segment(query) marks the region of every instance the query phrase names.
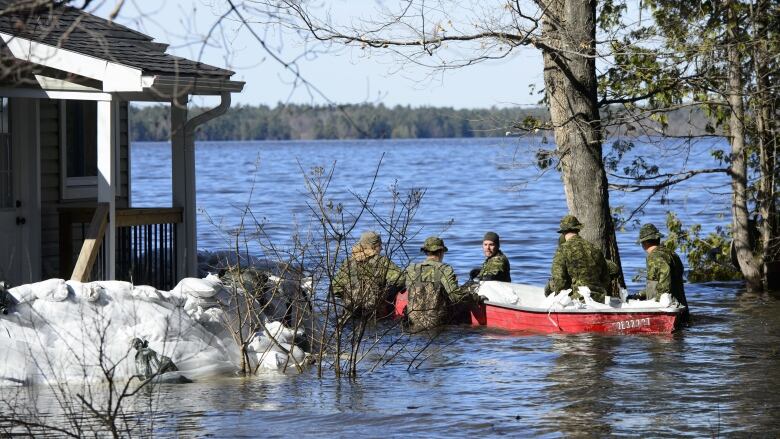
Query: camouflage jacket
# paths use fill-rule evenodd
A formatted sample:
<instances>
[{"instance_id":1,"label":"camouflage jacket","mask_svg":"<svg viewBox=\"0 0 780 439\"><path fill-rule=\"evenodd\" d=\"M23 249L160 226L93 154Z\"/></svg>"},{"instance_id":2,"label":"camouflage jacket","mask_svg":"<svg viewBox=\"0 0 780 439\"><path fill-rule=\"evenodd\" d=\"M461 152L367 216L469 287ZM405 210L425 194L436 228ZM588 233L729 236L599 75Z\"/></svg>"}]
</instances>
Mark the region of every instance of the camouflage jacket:
<instances>
[{"instance_id":1,"label":"camouflage jacket","mask_svg":"<svg viewBox=\"0 0 780 439\"><path fill-rule=\"evenodd\" d=\"M647 278L647 288L639 295L643 295L646 299L658 300L662 294L668 293L673 297L681 304L687 306L683 283L684 268L682 262L676 253L661 245L657 247L650 253L646 255Z\"/></svg>"},{"instance_id":2,"label":"camouflage jacket","mask_svg":"<svg viewBox=\"0 0 780 439\"><path fill-rule=\"evenodd\" d=\"M577 287L586 285L592 292L592 298L597 301L602 301L609 287L610 281L608 266L601 250L578 235L577 235L559 245L552 262L550 286L551 291L555 292L572 288L575 296Z\"/></svg>"},{"instance_id":3,"label":"camouflage jacket","mask_svg":"<svg viewBox=\"0 0 780 439\"><path fill-rule=\"evenodd\" d=\"M428 259L420 263L410 265L406 270L406 286L407 288L416 282L427 282L432 281L438 278L449 298L454 303L460 301L466 293L459 289L456 276L453 269L450 265Z\"/></svg>"},{"instance_id":4,"label":"camouflage jacket","mask_svg":"<svg viewBox=\"0 0 780 439\"><path fill-rule=\"evenodd\" d=\"M364 259L351 256L342 264L332 282L333 293L342 299L348 308L367 312L375 312L379 303L404 287L403 271L387 257L382 255L373 255Z\"/></svg>"},{"instance_id":5,"label":"camouflage jacket","mask_svg":"<svg viewBox=\"0 0 780 439\"><path fill-rule=\"evenodd\" d=\"M420 263L409 266L406 271L406 286L408 293L407 317L412 330L424 330L433 329L449 322L453 316L453 304L457 303L470 294L467 290L458 288L456 276L451 266L443 263L431 260L426 260Z\"/></svg>"},{"instance_id":6,"label":"camouflage jacket","mask_svg":"<svg viewBox=\"0 0 780 439\"><path fill-rule=\"evenodd\" d=\"M492 256L485 259L478 276L481 280L490 280L506 282L511 282L510 265L508 258L499 250Z\"/></svg>"}]
</instances>

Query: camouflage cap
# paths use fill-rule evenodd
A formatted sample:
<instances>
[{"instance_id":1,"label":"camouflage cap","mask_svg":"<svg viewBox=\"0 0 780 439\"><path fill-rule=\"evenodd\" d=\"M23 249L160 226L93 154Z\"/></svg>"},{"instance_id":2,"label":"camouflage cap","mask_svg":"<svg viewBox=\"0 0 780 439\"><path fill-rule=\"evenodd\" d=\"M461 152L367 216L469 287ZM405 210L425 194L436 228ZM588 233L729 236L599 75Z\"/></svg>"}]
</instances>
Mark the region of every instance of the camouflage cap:
<instances>
[{"instance_id":1,"label":"camouflage cap","mask_svg":"<svg viewBox=\"0 0 780 439\"><path fill-rule=\"evenodd\" d=\"M359 244L371 247L375 247L381 244L381 238L379 234L373 231L368 231L361 234L358 244Z\"/></svg>"},{"instance_id":2,"label":"camouflage cap","mask_svg":"<svg viewBox=\"0 0 780 439\"><path fill-rule=\"evenodd\" d=\"M577 231L581 230L582 226L583 226L577 218L573 215L566 215L561 219L559 228L558 233L564 233L572 231Z\"/></svg>"},{"instance_id":3,"label":"camouflage cap","mask_svg":"<svg viewBox=\"0 0 780 439\"><path fill-rule=\"evenodd\" d=\"M500 238L498 234L494 232L490 231L484 234L483 241L489 241L493 242L496 246L496 247L500 247Z\"/></svg>"},{"instance_id":4,"label":"camouflage cap","mask_svg":"<svg viewBox=\"0 0 780 439\"><path fill-rule=\"evenodd\" d=\"M448 249L444 244L443 240L436 236L431 236L426 239L421 249L422 252L435 252L442 249L447 253Z\"/></svg>"},{"instance_id":5,"label":"camouflage cap","mask_svg":"<svg viewBox=\"0 0 780 439\"><path fill-rule=\"evenodd\" d=\"M647 224L642 225L640 229L639 236L639 241L640 243L648 240L661 239L663 236L654 224L650 223L645 223Z\"/></svg>"}]
</instances>

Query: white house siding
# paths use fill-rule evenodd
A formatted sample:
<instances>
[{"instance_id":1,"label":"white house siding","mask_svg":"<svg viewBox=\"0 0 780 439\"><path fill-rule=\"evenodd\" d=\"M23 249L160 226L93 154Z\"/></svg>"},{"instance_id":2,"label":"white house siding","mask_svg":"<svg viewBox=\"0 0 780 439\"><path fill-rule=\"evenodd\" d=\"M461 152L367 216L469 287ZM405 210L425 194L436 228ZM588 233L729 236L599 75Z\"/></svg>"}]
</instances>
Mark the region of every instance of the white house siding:
<instances>
[{"instance_id":1,"label":"white house siding","mask_svg":"<svg viewBox=\"0 0 780 439\"><path fill-rule=\"evenodd\" d=\"M40 122L41 182L41 241L42 275L44 279L52 277L59 277L59 219L57 210L60 200L60 163L59 150L60 138L59 133L60 121L59 117L60 109L59 101L42 99L39 106Z\"/></svg>"},{"instance_id":2,"label":"white house siding","mask_svg":"<svg viewBox=\"0 0 780 439\"><path fill-rule=\"evenodd\" d=\"M42 278L46 278L66 276L70 273L60 273L59 246L60 237L58 208L69 206L82 206L94 204L96 200L72 200L65 201L61 200L60 179L60 101L41 99L40 105L41 191L41 238ZM117 208L129 207L129 146L128 123L128 106L125 102L120 105L120 162L119 166L120 186L117 196ZM72 231L73 241L73 259L80 252L82 228L80 224L75 224Z\"/></svg>"}]
</instances>

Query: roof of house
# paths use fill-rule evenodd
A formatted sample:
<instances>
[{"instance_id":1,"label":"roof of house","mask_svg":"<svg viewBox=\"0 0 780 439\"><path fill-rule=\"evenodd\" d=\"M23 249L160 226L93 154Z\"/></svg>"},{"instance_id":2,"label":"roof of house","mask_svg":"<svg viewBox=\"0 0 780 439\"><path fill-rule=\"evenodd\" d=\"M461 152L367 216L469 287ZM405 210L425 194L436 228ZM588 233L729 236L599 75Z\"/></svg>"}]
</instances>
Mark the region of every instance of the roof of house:
<instances>
[{"instance_id":1,"label":"roof of house","mask_svg":"<svg viewBox=\"0 0 780 439\"><path fill-rule=\"evenodd\" d=\"M0 0L0 31L9 34L131 67L141 69L144 75L184 76L198 78L229 79L235 72L165 53L168 44L155 43L152 37L70 6L40 7L33 11L25 8L13 8L14 4L24 3L17 0Z\"/></svg>"}]
</instances>

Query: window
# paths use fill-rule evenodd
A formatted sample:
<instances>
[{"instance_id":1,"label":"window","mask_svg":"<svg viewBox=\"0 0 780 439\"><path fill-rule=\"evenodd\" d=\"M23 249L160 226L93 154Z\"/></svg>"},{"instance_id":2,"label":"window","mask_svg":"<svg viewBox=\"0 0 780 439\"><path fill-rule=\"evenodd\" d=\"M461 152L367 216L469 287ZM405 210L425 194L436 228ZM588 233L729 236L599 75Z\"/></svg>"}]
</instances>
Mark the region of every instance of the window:
<instances>
[{"instance_id":1,"label":"window","mask_svg":"<svg viewBox=\"0 0 780 439\"><path fill-rule=\"evenodd\" d=\"M67 100L62 102L61 111L61 158L63 179L62 190L63 199L94 198L97 194L97 101L83 101Z\"/></svg>"}]
</instances>

